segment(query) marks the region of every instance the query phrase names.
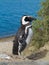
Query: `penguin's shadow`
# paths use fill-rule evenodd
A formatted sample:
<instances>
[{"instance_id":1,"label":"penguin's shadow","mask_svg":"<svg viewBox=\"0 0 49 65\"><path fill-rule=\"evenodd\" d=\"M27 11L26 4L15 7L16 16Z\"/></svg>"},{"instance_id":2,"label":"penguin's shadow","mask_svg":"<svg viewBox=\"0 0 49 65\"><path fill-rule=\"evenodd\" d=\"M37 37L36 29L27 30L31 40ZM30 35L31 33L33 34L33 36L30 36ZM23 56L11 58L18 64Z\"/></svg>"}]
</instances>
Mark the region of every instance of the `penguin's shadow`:
<instances>
[{"instance_id":1,"label":"penguin's shadow","mask_svg":"<svg viewBox=\"0 0 49 65\"><path fill-rule=\"evenodd\" d=\"M28 59L33 60L37 60L42 58L45 57L48 51L48 50L45 49L45 50L38 52L35 53L28 56L27 57Z\"/></svg>"}]
</instances>

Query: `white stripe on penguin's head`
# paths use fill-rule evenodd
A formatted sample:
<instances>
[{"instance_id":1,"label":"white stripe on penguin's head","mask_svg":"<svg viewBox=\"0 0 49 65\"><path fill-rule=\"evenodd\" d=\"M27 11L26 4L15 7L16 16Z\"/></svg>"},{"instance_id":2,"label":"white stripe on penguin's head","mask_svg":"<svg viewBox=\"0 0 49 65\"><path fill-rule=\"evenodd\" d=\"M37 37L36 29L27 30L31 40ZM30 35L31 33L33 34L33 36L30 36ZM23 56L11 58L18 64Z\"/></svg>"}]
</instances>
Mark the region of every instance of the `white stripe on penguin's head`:
<instances>
[{"instance_id":1,"label":"white stripe on penguin's head","mask_svg":"<svg viewBox=\"0 0 49 65\"><path fill-rule=\"evenodd\" d=\"M25 18L28 16L23 16L22 19L22 25L25 25L29 23L29 21L25 21Z\"/></svg>"}]
</instances>

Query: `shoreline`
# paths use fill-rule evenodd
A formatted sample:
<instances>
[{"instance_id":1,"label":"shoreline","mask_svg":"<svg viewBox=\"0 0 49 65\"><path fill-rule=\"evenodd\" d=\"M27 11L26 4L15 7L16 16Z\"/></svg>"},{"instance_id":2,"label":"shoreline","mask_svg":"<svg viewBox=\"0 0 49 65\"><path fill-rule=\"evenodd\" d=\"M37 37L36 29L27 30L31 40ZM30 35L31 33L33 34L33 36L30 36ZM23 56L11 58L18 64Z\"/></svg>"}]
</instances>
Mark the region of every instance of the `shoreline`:
<instances>
[{"instance_id":1,"label":"shoreline","mask_svg":"<svg viewBox=\"0 0 49 65\"><path fill-rule=\"evenodd\" d=\"M0 38L0 42L11 41L14 39L15 35L11 35L13 36L9 36Z\"/></svg>"}]
</instances>

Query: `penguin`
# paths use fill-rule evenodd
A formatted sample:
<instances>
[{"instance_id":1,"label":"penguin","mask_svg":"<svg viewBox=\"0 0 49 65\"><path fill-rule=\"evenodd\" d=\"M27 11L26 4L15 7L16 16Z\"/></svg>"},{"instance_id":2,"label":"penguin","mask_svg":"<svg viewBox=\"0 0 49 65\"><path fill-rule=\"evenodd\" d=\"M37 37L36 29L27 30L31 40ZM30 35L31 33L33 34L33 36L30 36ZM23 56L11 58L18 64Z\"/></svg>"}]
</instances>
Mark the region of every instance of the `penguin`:
<instances>
[{"instance_id":1,"label":"penguin","mask_svg":"<svg viewBox=\"0 0 49 65\"><path fill-rule=\"evenodd\" d=\"M13 46L12 53L15 55L21 55L21 53L26 47L30 42L32 38L33 33L32 28L31 22L34 20L36 20L36 18L34 18L31 16L24 15L23 17L22 15L21 22L21 26L18 30L16 34L13 42Z\"/></svg>"}]
</instances>

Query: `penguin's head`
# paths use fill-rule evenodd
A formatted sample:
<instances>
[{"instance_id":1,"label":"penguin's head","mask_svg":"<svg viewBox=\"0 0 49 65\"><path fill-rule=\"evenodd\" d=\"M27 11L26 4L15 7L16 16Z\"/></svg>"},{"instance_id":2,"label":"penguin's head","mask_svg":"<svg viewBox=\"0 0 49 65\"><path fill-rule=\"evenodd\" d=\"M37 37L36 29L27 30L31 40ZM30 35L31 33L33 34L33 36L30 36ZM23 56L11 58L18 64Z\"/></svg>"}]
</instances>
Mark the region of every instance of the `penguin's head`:
<instances>
[{"instance_id":1,"label":"penguin's head","mask_svg":"<svg viewBox=\"0 0 49 65\"><path fill-rule=\"evenodd\" d=\"M24 25L25 25L32 22L34 20L36 20L36 18L31 17L33 16L28 16L24 15L21 20L21 24Z\"/></svg>"}]
</instances>

